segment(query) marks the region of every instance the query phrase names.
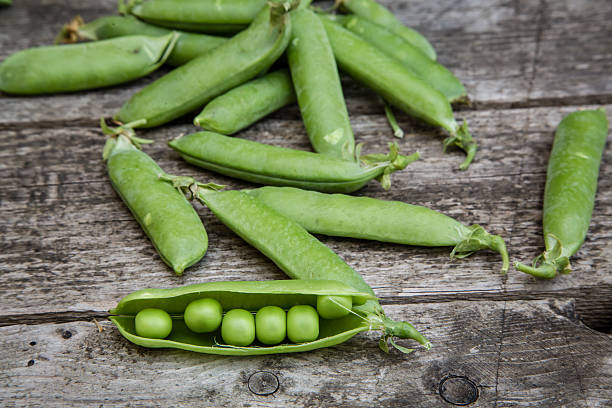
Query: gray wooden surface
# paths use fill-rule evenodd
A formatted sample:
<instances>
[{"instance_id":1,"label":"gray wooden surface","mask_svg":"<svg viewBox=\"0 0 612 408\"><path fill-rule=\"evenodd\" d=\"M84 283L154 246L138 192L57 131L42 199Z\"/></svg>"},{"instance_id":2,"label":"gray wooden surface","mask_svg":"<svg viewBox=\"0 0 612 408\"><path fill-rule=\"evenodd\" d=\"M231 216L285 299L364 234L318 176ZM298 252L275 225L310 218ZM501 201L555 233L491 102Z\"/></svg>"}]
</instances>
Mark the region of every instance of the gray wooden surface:
<instances>
[{"instance_id":1,"label":"gray wooden surface","mask_svg":"<svg viewBox=\"0 0 612 408\"><path fill-rule=\"evenodd\" d=\"M29 98L0 95L0 366L0 406L388 406L447 407L472 401L475 407L537 406L600 407L612 405L612 242L612 154L608 147L604 153L594 214L586 243L572 261L575 272L552 281L538 281L512 270L505 276L498 275L500 260L496 253L483 251L463 260L449 260L449 248L423 248L326 237L319 237L363 275L376 292L390 317L410 321L434 343L434 349L406 355L379 352L375 333L359 335L341 346L302 354L243 358L210 356L174 350L147 350L125 341L105 318L107 310L126 294L144 287L168 287L220 279L237 280L285 279L284 274L215 219L207 209L198 207L211 239L206 258L177 278L160 260L148 240L110 186L101 157L104 138L96 124L100 117L110 117L131 94L168 70L164 69L131 84L90 92ZM384 1L405 22L425 33L438 50L439 58L465 83L474 105L457 109L457 118L466 119L481 148L468 172L456 170L463 157L460 152L441 153L442 133L401 114L397 116L407 136L398 142L403 153L419 150L423 159L394 175L392 189L386 193L373 181L357 194L429 206L469 224L477 223L506 239L512 260L529 261L542 250L541 211L546 165L555 127L564 115L577 109L605 106L612 121L612 4L609 0L508 1L494 0L436 1ZM86 0L77 2L23 0L0 10L0 61L19 49L51 43L62 24L78 13L88 20L114 13L115 2ZM371 152L383 151L392 137L376 95L346 77L342 79L356 137ZM240 188L253 185L188 166L164 144L169 139L195 130L188 118L141 134L158 142L144 149L167 171ZM238 137L307 150L311 149L296 107L288 107L241 133Z\"/></svg>"}]
</instances>

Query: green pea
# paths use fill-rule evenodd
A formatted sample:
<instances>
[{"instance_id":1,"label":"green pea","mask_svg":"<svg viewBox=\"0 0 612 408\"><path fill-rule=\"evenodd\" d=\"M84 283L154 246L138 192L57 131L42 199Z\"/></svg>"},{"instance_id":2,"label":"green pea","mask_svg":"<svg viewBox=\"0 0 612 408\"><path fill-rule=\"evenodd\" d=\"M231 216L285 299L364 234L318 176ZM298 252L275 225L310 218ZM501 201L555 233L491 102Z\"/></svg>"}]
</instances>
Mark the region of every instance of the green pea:
<instances>
[{"instance_id":1,"label":"green pea","mask_svg":"<svg viewBox=\"0 0 612 408\"><path fill-rule=\"evenodd\" d=\"M172 330L172 319L168 313L160 309L148 308L140 311L135 317L135 330L137 335L142 337L154 339L162 339L168 337Z\"/></svg>"},{"instance_id":2,"label":"green pea","mask_svg":"<svg viewBox=\"0 0 612 408\"><path fill-rule=\"evenodd\" d=\"M389 103L401 109L407 113L432 125L441 127L448 131L450 135L444 142L445 147L456 146L466 151L466 158L460 166L462 170L467 169L475 156L477 145L470 134L466 124L459 125L453 115L452 108L446 96L441 93L409 70L397 59L388 55L363 39L330 19L322 17L338 66L352 77L368 86L378 93Z\"/></svg>"},{"instance_id":3,"label":"green pea","mask_svg":"<svg viewBox=\"0 0 612 408\"><path fill-rule=\"evenodd\" d=\"M265 306L257 311L255 319L256 336L259 342L268 345L280 344L286 336L287 324L286 312L278 306Z\"/></svg>"},{"instance_id":4,"label":"green pea","mask_svg":"<svg viewBox=\"0 0 612 408\"><path fill-rule=\"evenodd\" d=\"M261 201L266 206L293 220L311 233L371 240L418 246L454 246L452 256L462 258L478 250L487 248L499 252L502 257L502 272L506 272L509 266L508 254L503 239L499 236L490 234L478 225L467 226L452 218L428 208L397 201L388 201L366 197L359 197L337 194L327 194L287 187L263 187L245 192Z\"/></svg>"},{"instance_id":5,"label":"green pea","mask_svg":"<svg viewBox=\"0 0 612 408\"><path fill-rule=\"evenodd\" d=\"M287 50L287 56L301 114L312 145L315 151L319 153L344 160L355 161L355 142L333 52L324 27L319 18L311 11L307 9L299 9L291 12L292 26L292 37Z\"/></svg>"},{"instance_id":6,"label":"green pea","mask_svg":"<svg viewBox=\"0 0 612 408\"><path fill-rule=\"evenodd\" d=\"M217 300L210 298L203 298L191 302L186 308L184 314L184 319L185 323L190 330L197 333L206 333L214 331L220 326L223 316L223 310L221 305Z\"/></svg>"},{"instance_id":7,"label":"green pea","mask_svg":"<svg viewBox=\"0 0 612 408\"><path fill-rule=\"evenodd\" d=\"M223 318L221 326L221 334L223 339L227 344L235 346L249 346L255 339L255 321L252 314L248 311L243 309L232 309L227 312Z\"/></svg>"},{"instance_id":8,"label":"green pea","mask_svg":"<svg viewBox=\"0 0 612 408\"><path fill-rule=\"evenodd\" d=\"M229 137L211 132L201 132L183 136L168 142L169 146L178 151L187 162L222 174L261 184L291 186L328 192L352 192L358 190L374 178L380 181L383 188L388 189L391 183L390 175L394 172L403 169L411 162L419 158L418 153L408 156L399 155L396 145L391 145L389 154L371 154L360 157L361 164L315 153L273 146L243 139Z\"/></svg>"},{"instance_id":9,"label":"green pea","mask_svg":"<svg viewBox=\"0 0 612 408\"><path fill-rule=\"evenodd\" d=\"M401 37L386 29L387 28L371 22L359 16L349 16L340 20L344 27L355 33L385 53L399 60L405 67L434 88L446 96L449 102L467 102L467 93L463 85L447 68L426 56L418 49Z\"/></svg>"},{"instance_id":10,"label":"green pea","mask_svg":"<svg viewBox=\"0 0 612 408\"><path fill-rule=\"evenodd\" d=\"M287 313L287 336L291 342L298 343L310 342L316 340L319 335L319 316L314 308L309 305L298 305L291 307Z\"/></svg>"},{"instance_id":11,"label":"green pea","mask_svg":"<svg viewBox=\"0 0 612 408\"><path fill-rule=\"evenodd\" d=\"M336 319L348 315L352 307L352 298L344 296L317 296L317 311L320 316L325 319Z\"/></svg>"},{"instance_id":12,"label":"green pea","mask_svg":"<svg viewBox=\"0 0 612 408\"><path fill-rule=\"evenodd\" d=\"M79 39L83 39L96 41L106 39L134 35L161 36L171 34L171 30L146 23L132 16L106 16L83 25L82 20L75 20L64 27L58 37L70 42ZM192 33L181 31L175 31L178 36L175 46L168 57L166 63L175 66L179 66L220 45L229 39L223 37Z\"/></svg>"},{"instance_id":13,"label":"green pea","mask_svg":"<svg viewBox=\"0 0 612 408\"><path fill-rule=\"evenodd\" d=\"M383 27L400 36L417 48L426 56L434 60L436 59L436 51L426 38L415 30L402 24L392 12L382 5L373 0L339 0L341 6L356 15L369 20Z\"/></svg>"},{"instance_id":14,"label":"green pea","mask_svg":"<svg viewBox=\"0 0 612 408\"><path fill-rule=\"evenodd\" d=\"M515 268L538 278L551 279L559 273L571 273L570 257L580 249L587 234L594 206L600 164L607 139L609 123L604 108L594 110L586 110L571 113L562 120L556 131L548 165L543 206L543 228L545 251L534 260L532 267L516 262Z\"/></svg>"},{"instance_id":15,"label":"green pea","mask_svg":"<svg viewBox=\"0 0 612 408\"><path fill-rule=\"evenodd\" d=\"M270 3L259 14L250 26L221 45L177 68L144 88L132 96L121 108L115 119L125 123L146 119L142 127L153 127L158 126L200 108L215 97L249 80L269 68L284 51L289 41L291 26L288 11L280 3Z\"/></svg>"},{"instance_id":16,"label":"green pea","mask_svg":"<svg viewBox=\"0 0 612 408\"><path fill-rule=\"evenodd\" d=\"M130 36L89 43L33 48L17 52L6 59L0 66L0 90L7 93L28 95L76 91L110 86L143 77L161 66L169 56L177 40L177 35L171 33L163 37Z\"/></svg>"},{"instance_id":17,"label":"green pea","mask_svg":"<svg viewBox=\"0 0 612 408\"><path fill-rule=\"evenodd\" d=\"M133 131L128 127L114 129L105 128L106 133L117 133L106 143L104 156L107 162L108 175L115 190L128 207L151 241L164 262L168 265L179 275L188 267L199 261L206 253L208 242L207 234L199 217L188 201L169 184L159 179L159 175L164 172L148 155L136 148L131 140L141 140L133 136Z\"/></svg>"},{"instance_id":18,"label":"green pea","mask_svg":"<svg viewBox=\"0 0 612 408\"><path fill-rule=\"evenodd\" d=\"M194 120L194 124L208 130L226 135L231 135L249 126L269 114L280 108L296 101L296 97L289 73L285 68L267 74L236 87L210 101L202 111Z\"/></svg>"}]
</instances>

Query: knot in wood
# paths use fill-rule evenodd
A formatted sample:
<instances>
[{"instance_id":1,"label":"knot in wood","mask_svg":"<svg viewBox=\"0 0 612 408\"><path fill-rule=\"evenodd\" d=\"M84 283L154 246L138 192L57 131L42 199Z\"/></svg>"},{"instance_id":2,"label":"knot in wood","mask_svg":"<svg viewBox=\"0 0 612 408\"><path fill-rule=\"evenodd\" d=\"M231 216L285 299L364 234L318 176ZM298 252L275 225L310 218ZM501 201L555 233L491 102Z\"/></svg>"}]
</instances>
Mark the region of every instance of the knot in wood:
<instances>
[{"instance_id":1,"label":"knot in wood","mask_svg":"<svg viewBox=\"0 0 612 408\"><path fill-rule=\"evenodd\" d=\"M466 406L476 401L479 396L478 388L474 382L465 376L461 376L449 375L441 380L439 386L439 393L442 398L445 401L451 404L459 406Z\"/></svg>"},{"instance_id":2,"label":"knot in wood","mask_svg":"<svg viewBox=\"0 0 612 408\"><path fill-rule=\"evenodd\" d=\"M279 382L278 378L274 373L267 371L257 371L250 375L248 381L248 387L250 391L254 394L259 395L270 395L274 393L278 390L279 386Z\"/></svg>"}]
</instances>

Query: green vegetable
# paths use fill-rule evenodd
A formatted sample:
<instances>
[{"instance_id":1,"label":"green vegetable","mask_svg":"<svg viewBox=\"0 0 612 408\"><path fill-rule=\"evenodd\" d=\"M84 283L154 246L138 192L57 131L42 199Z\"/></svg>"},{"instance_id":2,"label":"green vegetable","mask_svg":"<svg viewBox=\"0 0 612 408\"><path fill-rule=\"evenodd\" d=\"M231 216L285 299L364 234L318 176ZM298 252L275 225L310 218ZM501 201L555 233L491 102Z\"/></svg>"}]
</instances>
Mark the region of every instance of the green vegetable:
<instances>
[{"instance_id":1,"label":"green vegetable","mask_svg":"<svg viewBox=\"0 0 612 408\"><path fill-rule=\"evenodd\" d=\"M133 35L162 36L170 34L171 30L146 23L132 16L106 16L85 24L79 16L64 27L58 37L66 42L75 42L80 39L96 41L111 38ZM226 42L228 38L201 34L192 33L181 31L176 31L178 38L175 45L166 61L168 65L178 66L182 65L204 53Z\"/></svg>"},{"instance_id":2,"label":"green vegetable","mask_svg":"<svg viewBox=\"0 0 612 408\"><path fill-rule=\"evenodd\" d=\"M281 343L285 339L287 330L287 316L285 311L281 308L277 306L265 306L257 311L255 318L256 336L258 341L267 345L273 345Z\"/></svg>"},{"instance_id":3,"label":"green vegetable","mask_svg":"<svg viewBox=\"0 0 612 408\"><path fill-rule=\"evenodd\" d=\"M145 76L163 64L171 52L177 40L177 35L172 33L162 37L130 36L90 43L32 48L18 52L10 56L0 64L0 90L7 93L30 95L50 93L69 92L104 87L119 84Z\"/></svg>"},{"instance_id":4,"label":"green vegetable","mask_svg":"<svg viewBox=\"0 0 612 408\"><path fill-rule=\"evenodd\" d=\"M350 297L338 296L319 296L317 299L317 311L320 316L325 319L336 319L348 315L352 307L352 300Z\"/></svg>"},{"instance_id":5,"label":"green vegetable","mask_svg":"<svg viewBox=\"0 0 612 408\"><path fill-rule=\"evenodd\" d=\"M292 26L292 37L287 50L288 61L302 117L312 145L316 152L336 158L355 162L355 142L333 52L324 27L319 19L312 11L305 9L300 9L291 12Z\"/></svg>"},{"instance_id":6,"label":"green vegetable","mask_svg":"<svg viewBox=\"0 0 612 408\"><path fill-rule=\"evenodd\" d=\"M115 118L123 123L146 119L142 127L153 127L161 125L201 107L215 97L245 82L266 70L285 51L290 35L290 20L285 5L271 2L271 6L266 6L248 28L221 45L177 68L144 88L132 96L130 100L123 105Z\"/></svg>"},{"instance_id":7,"label":"green vegetable","mask_svg":"<svg viewBox=\"0 0 612 408\"><path fill-rule=\"evenodd\" d=\"M475 251L487 248L499 252L503 259L502 272L506 272L509 265L507 250L503 238L488 233L479 225L466 226L452 218L428 208L397 201L387 201L366 197L359 197L337 194L328 194L285 187L263 187L245 192L256 198L263 204L296 222L311 233L374 240L401 244L423 246L454 246L451 256L462 258L470 255Z\"/></svg>"},{"instance_id":8,"label":"green vegetable","mask_svg":"<svg viewBox=\"0 0 612 408\"><path fill-rule=\"evenodd\" d=\"M135 137L133 130L128 126L111 129L101 119L101 125L105 133L111 135L104 149L104 158L107 162L107 167L110 180L115 190L128 207L151 241L164 262L168 265L179 275L188 267L199 261L206 253L208 242L207 234L198 215L183 195L157 177L164 171L147 155L133 145L149 142Z\"/></svg>"},{"instance_id":9,"label":"green vegetable","mask_svg":"<svg viewBox=\"0 0 612 408\"><path fill-rule=\"evenodd\" d=\"M386 317L372 290L358 273L349 266L337 255L296 223L266 206L254 197L239 191L219 191L214 186L197 183L190 177L180 177L164 175L162 179L172 183L176 188L205 204L221 221L238 235L269 258L291 278L305 280L316 279L341 281L364 293L371 295L371 299L362 305L354 306L353 310L370 328L384 331L381 346L386 345L388 340L394 336L414 339L429 349L430 344L413 326L406 322L396 322ZM315 306L316 303L300 303ZM354 296L352 305L356 305ZM333 295L344 295L339 293Z\"/></svg>"},{"instance_id":10,"label":"green vegetable","mask_svg":"<svg viewBox=\"0 0 612 408\"><path fill-rule=\"evenodd\" d=\"M442 65L424 55L421 51L402 38L383 27L358 16L352 16L342 17L338 16L343 26L361 37L383 52L397 59L414 74L443 94L451 102L467 102L467 93L462 83L447 69Z\"/></svg>"},{"instance_id":11,"label":"green vegetable","mask_svg":"<svg viewBox=\"0 0 612 408\"><path fill-rule=\"evenodd\" d=\"M447 98L441 93L410 71L398 60L386 54L360 37L331 20L323 17L323 21L339 67L357 80L363 83L377 92L388 102L409 114L432 125L439 126L447 130L451 136L444 140L445 148L455 145L466 152L466 158L460 166L462 170L467 169L475 156L477 145L468 131L466 123L459 125L454 118L451 106Z\"/></svg>"},{"instance_id":12,"label":"green vegetable","mask_svg":"<svg viewBox=\"0 0 612 408\"><path fill-rule=\"evenodd\" d=\"M545 251L534 260L531 267L517 262L515 264L516 269L539 278L552 279L559 273L571 273L570 257L579 250L586 236L590 222L596 193L599 168L608 133L608 122L605 111L602 107L596 110L587 110L571 113L562 120L557 129L548 165L543 208L543 227Z\"/></svg>"},{"instance_id":13,"label":"green vegetable","mask_svg":"<svg viewBox=\"0 0 612 408\"><path fill-rule=\"evenodd\" d=\"M255 312L267 306L276 306L286 311L296 305L305 305L316 306L318 296L351 296L353 305L363 305L366 301L376 299L373 295L360 292L350 286L336 281L314 280L284 280L278 281L244 282L237 281L225 282L211 282L167 289L146 289L134 292L125 297L110 311L111 315L110 319L126 339L141 346L152 348L174 348L212 354L235 355L255 355L306 351L335 345L343 342L360 332L371 330L384 330L386 326L378 319L367 320L367 317L355 312L343 318L332 320L321 320L318 337L314 341L298 344L285 343L271 346L260 346L256 344L246 347L219 343L224 337L217 332L211 333L197 334L188 329L182 318L185 308L193 301L203 298L211 298L220 302L224 310L243 309L249 312ZM135 314L146 308L159 308L173 316L173 330L166 339L157 339L140 336L135 332Z\"/></svg>"},{"instance_id":14,"label":"green vegetable","mask_svg":"<svg viewBox=\"0 0 612 408\"><path fill-rule=\"evenodd\" d=\"M264 117L280 108L296 101L295 93L289 72L285 69L281 69L252 80L234 88L210 101L194 120L194 124L207 130L227 135L231 135L249 126Z\"/></svg>"},{"instance_id":15,"label":"green vegetable","mask_svg":"<svg viewBox=\"0 0 612 408\"><path fill-rule=\"evenodd\" d=\"M187 327L192 331L196 333L208 333L217 329L221 324L223 316L223 310L221 304L216 299L208 298L202 298L189 303L186 308L184 314L184 320Z\"/></svg>"},{"instance_id":16,"label":"green vegetable","mask_svg":"<svg viewBox=\"0 0 612 408\"><path fill-rule=\"evenodd\" d=\"M155 339L162 339L167 337L172 331L172 320L169 314L163 310L154 308L147 308L139 311L136 315L134 321L135 332L140 336Z\"/></svg>"},{"instance_id":17,"label":"green vegetable","mask_svg":"<svg viewBox=\"0 0 612 408\"><path fill-rule=\"evenodd\" d=\"M236 346L249 346L255 339L255 321L253 316L249 311L242 309L232 309L225 314L221 326L222 339L229 345Z\"/></svg>"},{"instance_id":18,"label":"green vegetable","mask_svg":"<svg viewBox=\"0 0 612 408\"><path fill-rule=\"evenodd\" d=\"M425 55L432 60L436 60L436 53L433 47L426 38L415 30L402 24L392 12L374 0L337 0L343 8L358 16L377 24L400 36L405 40L417 48Z\"/></svg>"},{"instance_id":19,"label":"green vegetable","mask_svg":"<svg viewBox=\"0 0 612 408\"><path fill-rule=\"evenodd\" d=\"M180 153L181 157L189 163L226 175L261 184L291 186L328 192L352 192L358 190L373 179L377 179L385 189L390 188L391 181L390 176L395 171L404 169L408 164L418 158L418 153L408 156L403 156L398 153L396 145L391 145L389 155L372 154L359 157L362 164L333 158L319 154L267 145L252 141L224 136L213 132L200 132L193 134L182 136L169 142L169 146ZM361 151L357 148L356 155Z\"/></svg>"},{"instance_id":20,"label":"green vegetable","mask_svg":"<svg viewBox=\"0 0 612 408\"><path fill-rule=\"evenodd\" d=\"M291 307L287 313L287 336L293 343L300 343L311 342L317 339L319 335L319 316L314 308L309 305L298 305Z\"/></svg>"}]
</instances>

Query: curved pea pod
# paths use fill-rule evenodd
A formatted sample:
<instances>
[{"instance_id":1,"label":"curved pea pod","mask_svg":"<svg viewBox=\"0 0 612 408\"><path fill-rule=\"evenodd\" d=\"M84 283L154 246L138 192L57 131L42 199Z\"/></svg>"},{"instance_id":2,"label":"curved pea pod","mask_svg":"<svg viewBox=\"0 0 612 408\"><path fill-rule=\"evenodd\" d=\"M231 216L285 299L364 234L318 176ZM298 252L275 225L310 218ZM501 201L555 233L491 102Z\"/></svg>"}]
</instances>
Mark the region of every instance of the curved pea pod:
<instances>
[{"instance_id":1,"label":"curved pea pod","mask_svg":"<svg viewBox=\"0 0 612 408\"><path fill-rule=\"evenodd\" d=\"M100 18L86 24L78 17L74 19L64 27L57 38L66 42L75 42L79 40L90 40L97 41L111 38L135 35L160 36L168 35L171 30L146 23L132 16L110 16ZM179 66L226 42L227 38L223 37L179 31L175 31L179 37L166 62L168 65Z\"/></svg>"},{"instance_id":2,"label":"curved pea pod","mask_svg":"<svg viewBox=\"0 0 612 408\"><path fill-rule=\"evenodd\" d=\"M408 156L403 156L398 153L396 145L392 145L389 155L373 154L360 157L362 164L326 156L315 153L279 147L242 139L234 138L211 132L199 132L174 139L168 143L170 147L179 152L182 158L191 164L232 177L260 184L297 187L327 192L352 192L358 190L373 179L377 179L385 189L390 188L390 175L395 171L404 169L408 164L418 158L418 153Z\"/></svg>"},{"instance_id":3,"label":"curved pea pod","mask_svg":"<svg viewBox=\"0 0 612 408\"><path fill-rule=\"evenodd\" d=\"M588 110L571 113L563 119L557 128L547 170L543 209L543 227L545 251L534 260L531 267L517 262L514 268L538 278L552 279L559 273L571 273L570 257L580 249L587 234L594 206L600 164L608 133L608 122L605 111L602 107L596 110Z\"/></svg>"},{"instance_id":4,"label":"curved pea pod","mask_svg":"<svg viewBox=\"0 0 612 408\"><path fill-rule=\"evenodd\" d=\"M339 194L327 194L287 187L264 187L245 191L269 207L296 222L311 233L372 240L418 246L454 246L451 256L462 258L470 255L474 252L486 248L499 252L503 258L502 272L506 272L509 265L507 250L503 238L488 233L479 225L466 226L452 218L428 208L397 201L387 201L366 197L358 197Z\"/></svg>"},{"instance_id":5,"label":"curved pea pod","mask_svg":"<svg viewBox=\"0 0 612 408\"><path fill-rule=\"evenodd\" d=\"M232 89L209 102L202 111L194 120L194 124L207 130L227 135L231 135L247 127L271 113L283 107L296 101L295 93L289 72L285 69L281 69L252 80Z\"/></svg>"},{"instance_id":6,"label":"curved pea pod","mask_svg":"<svg viewBox=\"0 0 612 408\"><path fill-rule=\"evenodd\" d=\"M436 53L434 48L426 38L415 30L402 24L392 12L385 7L374 0L337 0L343 8L358 16L368 20L387 29L392 32L401 37L421 51L425 55L432 60L436 60Z\"/></svg>"},{"instance_id":7,"label":"curved pea pod","mask_svg":"<svg viewBox=\"0 0 612 408\"><path fill-rule=\"evenodd\" d=\"M390 103L411 115L432 125L441 127L447 130L450 135L444 142L445 148L454 145L466 151L466 158L460 166L462 170L467 169L475 156L477 145L468 131L467 124L459 125L454 118L452 108L448 100L444 95L410 71L398 60L386 54L360 37L328 18L322 17L335 56L340 68L356 79L374 90Z\"/></svg>"},{"instance_id":8,"label":"curved pea pod","mask_svg":"<svg viewBox=\"0 0 612 408\"><path fill-rule=\"evenodd\" d=\"M319 319L320 331L317 340L295 344L287 343L271 346L267 346L257 342L250 346L240 347L219 343L222 339L218 332L199 334L190 331L183 322L182 314L189 303L197 299L210 298L219 301L225 311L239 308L254 312L265 306L276 306L286 310L296 305L308 305L316 307L317 296L347 296L352 298L354 304L363 304L366 300L376 299L373 295L362 293L347 285L336 281L314 280L285 280L281 281L254 281L210 282L169 289L144 289L125 296L111 312L110 319L117 327L122 335L133 343L150 348L174 348L204 353L223 355L258 355L307 351L335 345L344 342L360 332L371 330L384 330L385 326L376 320L370 321L356 312L345 317L331 320ZM135 331L134 318L139 311L147 308L156 308L164 310L173 316L173 329L166 339L154 339L138 336Z\"/></svg>"},{"instance_id":9,"label":"curved pea pod","mask_svg":"<svg viewBox=\"0 0 612 408\"><path fill-rule=\"evenodd\" d=\"M254 197L240 191L218 191L217 187L195 182L192 178L163 175L162 179L172 183L175 187L206 205L221 221L243 239L270 259L292 279L303 280L336 280L344 283L363 293L374 295L373 291L358 273L343 261L339 256L309 233L297 223L266 206ZM377 299L371 297L362 305L354 306L353 310L361 315L368 323L382 328L384 334L380 344L384 351L388 340L399 349L392 341L392 336L413 339L428 348L432 346L413 326L406 322L397 322L387 318Z\"/></svg>"},{"instance_id":10,"label":"curved pea pod","mask_svg":"<svg viewBox=\"0 0 612 408\"><path fill-rule=\"evenodd\" d=\"M146 119L145 127L152 127L161 125L201 107L217 96L245 82L268 69L285 50L290 36L290 18L284 4L272 3L263 9L248 28L221 45L177 68L144 88L131 97L121 108L115 119L125 123Z\"/></svg>"},{"instance_id":11,"label":"curved pea pod","mask_svg":"<svg viewBox=\"0 0 612 408\"><path fill-rule=\"evenodd\" d=\"M177 34L171 33L163 37L131 36L111 39L98 42L33 48L17 52L6 59L0 66L0 90L7 93L28 95L76 91L104 87L122 83L142 77L152 72L164 63L170 54L177 40Z\"/></svg>"},{"instance_id":12,"label":"curved pea pod","mask_svg":"<svg viewBox=\"0 0 612 408\"><path fill-rule=\"evenodd\" d=\"M292 38L287 49L287 56L301 114L313 148L316 152L333 157L351 161L355 161L355 142L335 60L325 29L317 16L311 11L307 9L300 9L291 12L292 24Z\"/></svg>"},{"instance_id":13,"label":"curved pea pod","mask_svg":"<svg viewBox=\"0 0 612 408\"><path fill-rule=\"evenodd\" d=\"M115 190L127 206L153 244L163 261L174 270L177 275L181 275L186 268L199 261L206 253L208 242L207 234L198 215L183 195L157 177L164 171L146 154L133 145L143 143L142 139L136 138L129 127L110 129L101 121L105 133L113 135L108 141L104 150L104 157L107 162L108 175Z\"/></svg>"},{"instance_id":14,"label":"curved pea pod","mask_svg":"<svg viewBox=\"0 0 612 408\"><path fill-rule=\"evenodd\" d=\"M370 43L385 53L399 60L408 69L424 81L440 92L452 103L457 102L464 103L468 101L466 89L460 81L444 66L426 56L414 46L401 37L383 27L358 16L337 16L338 21L346 28Z\"/></svg>"}]
</instances>

